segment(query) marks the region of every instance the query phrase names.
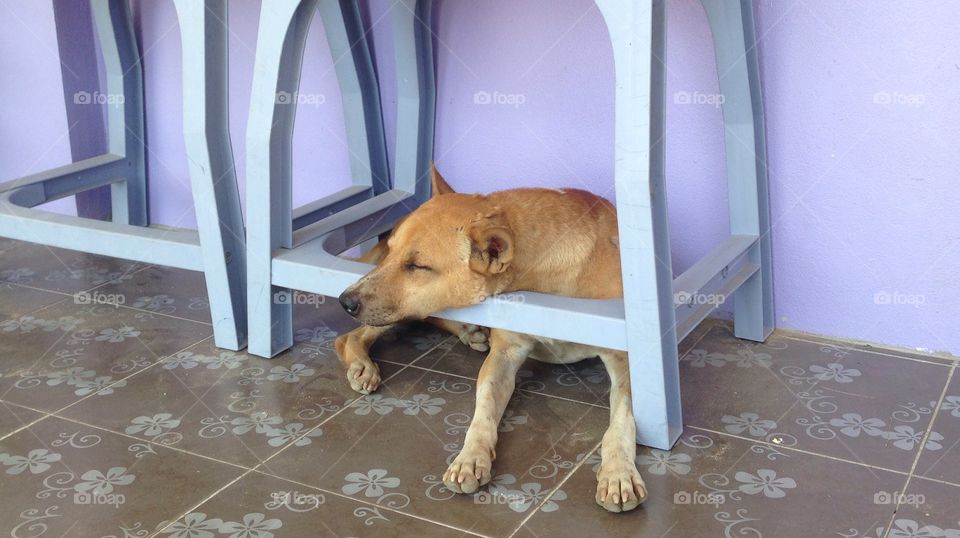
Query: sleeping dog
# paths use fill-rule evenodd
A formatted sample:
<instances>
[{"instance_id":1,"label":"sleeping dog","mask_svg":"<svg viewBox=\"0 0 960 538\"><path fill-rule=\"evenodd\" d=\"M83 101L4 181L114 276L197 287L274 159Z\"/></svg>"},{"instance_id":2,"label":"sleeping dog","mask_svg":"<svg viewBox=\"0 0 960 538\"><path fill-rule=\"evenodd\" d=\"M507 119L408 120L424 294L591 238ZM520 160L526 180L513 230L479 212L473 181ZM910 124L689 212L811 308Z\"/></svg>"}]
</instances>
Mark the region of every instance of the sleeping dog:
<instances>
[{"instance_id":1,"label":"sleeping dog","mask_svg":"<svg viewBox=\"0 0 960 538\"><path fill-rule=\"evenodd\" d=\"M364 325L336 340L336 350L348 369L348 379L355 390L368 394L380 384L379 370L367 353L376 339L396 323L425 318L444 309L477 304L493 294L515 291L532 291L573 297L603 299L622 297L616 208L603 198L581 190L515 189L493 193L487 196L459 194L432 168L433 197L400 222L389 237L362 258L377 267L343 292L339 300L346 311ZM610 424L603 437L596 501L612 513L631 510L645 500L646 488L634 462L636 429L632 411L627 353L496 329L486 329L454 322L431 320L476 349L489 351L477 379L476 409L461 451L443 475L444 484L453 492L471 494L490 481L499 423L513 391L517 371L527 357L554 364L565 364L600 356L610 377Z\"/></svg>"}]
</instances>

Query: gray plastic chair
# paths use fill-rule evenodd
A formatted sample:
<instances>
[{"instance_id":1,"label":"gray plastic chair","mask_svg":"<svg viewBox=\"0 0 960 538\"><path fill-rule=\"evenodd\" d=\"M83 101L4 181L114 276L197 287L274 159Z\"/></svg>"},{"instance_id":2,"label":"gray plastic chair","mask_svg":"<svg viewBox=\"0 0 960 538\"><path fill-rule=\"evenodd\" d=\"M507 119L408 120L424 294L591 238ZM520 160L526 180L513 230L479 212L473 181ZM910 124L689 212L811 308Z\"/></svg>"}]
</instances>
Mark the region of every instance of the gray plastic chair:
<instances>
[{"instance_id":1,"label":"gray plastic chair","mask_svg":"<svg viewBox=\"0 0 960 538\"><path fill-rule=\"evenodd\" d=\"M174 0L181 31L184 131L198 231L149 228L145 161L142 69L127 0L89 0L89 7L102 51L107 86L100 92L123 105L107 105L106 153L0 185L0 236L80 251L199 271L205 274L216 345L237 351L246 345L245 254L242 218L228 128L227 27L227 0ZM101 221L40 211L36 205L110 185L112 222ZM68 108L79 98L90 100L92 93L65 95ZM70 46L85 46L91 55L95 49L92 38L88 43ZM73 86L65 79L64 88Z\"/></svg>"},{"instance_id":2,"label":"gray plastic chair","mask_svg":"<svg viewBox=\"0 0 960 538\"><path fill-rule=\"evenodd\" d=\"M292 308L289 301L275 300L291 288L335 297L372 267L336 255L383 232L425 200L429 184L428 163L432 152L435 96L431 35L431 0L401 0L392 9L398 92L397 147L391 189L382 186L385 154L375 75L359 21L357 2L342 0L273 0L262 5L248 129L248 276L251 353L271 358L292 345ZM664 186L665 78L665 13L663 1L643 2L597 0L613 46L616 74L615 176L624 290L624 300L586 300L524 292L522 300L500 301L438 313L438 317L629 351L638 443L664 449L671 447L682 431L677 344L718 305L696 300L708 293L734 297L736 336L762 342L774 328L765 144L755 36L750 1L704 1L714 40L724 102L731 236L678 278L672 276ZM277 94L297 91L306 32L314 11L318 9L335 59L350 51L353 62L338 62L355 186L304 208L292 210L291 143L295 106L277 102Z\"/></svg>"}]
</instances>

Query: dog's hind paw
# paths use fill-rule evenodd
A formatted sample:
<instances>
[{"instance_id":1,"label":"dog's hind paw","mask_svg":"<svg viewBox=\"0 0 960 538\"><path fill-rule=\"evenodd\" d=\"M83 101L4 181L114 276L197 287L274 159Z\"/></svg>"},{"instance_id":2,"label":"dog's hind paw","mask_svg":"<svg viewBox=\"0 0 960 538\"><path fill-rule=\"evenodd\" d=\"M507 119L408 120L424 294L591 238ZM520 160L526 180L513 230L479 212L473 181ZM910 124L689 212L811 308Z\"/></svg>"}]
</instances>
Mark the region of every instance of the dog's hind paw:
<instances>
[{"instance_id":1,"label":"dog's hind paw","mask_svg":"<svg viewBox=\"0 0 960 538\"><path fill-rule=\"evenodd\" d=\"M636 468L632 463L624 463L603 464L598 474L598 482L596 494L596 502L605 509L611 512L625 512L634 509L646 499L647 493L644 482Z\"/></svg>"},{"instance_id":2,"label":"dog's hind paw","mask_svg":"<svg viewBox=\"0 0 960 538\"><path fill-rule=\"evenodd\" d=\"M443 475L443 482L448 489L456 493L470 494L476 492L482 486L488 483L491 479L492 461L488 454L480 453L473 453L467 454L461 452Z\"/></svg>"},{"instance_id":3,"label":"dog's hind paw","mask_svg":"<svg viewBox=\"0 0 960 538\"><path fill-rule=\"evenodd\" d=\"M462 343L477 351L485 352L489 350L489 328L470 324L463 324L458 335Z\"/></svg>"},{"instance_id":4,"label":"dog's hind paw","mask_svg":"<svg viewBox=\"0 0 960 538\"><path fill-rule=\"evenodd\" d=\"M376 364L371 361L354 360L350 365L348 369L347 376L348 381L352 389L362 394L368 395L375 391L379 386L381 379L379 369Z\"/></svg>"}]
</instances>

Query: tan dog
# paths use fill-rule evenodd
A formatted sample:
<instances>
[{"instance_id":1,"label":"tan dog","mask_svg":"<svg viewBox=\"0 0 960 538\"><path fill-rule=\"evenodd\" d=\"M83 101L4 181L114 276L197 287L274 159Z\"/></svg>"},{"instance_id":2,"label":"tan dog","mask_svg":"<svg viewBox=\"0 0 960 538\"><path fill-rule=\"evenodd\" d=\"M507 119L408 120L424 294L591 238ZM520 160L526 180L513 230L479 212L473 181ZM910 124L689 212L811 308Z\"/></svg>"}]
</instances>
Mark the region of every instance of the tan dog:
<instances>
[{"instance_id":1,"label":"tan dog","mask_svg":"<svg viewBox=\"0 0 960 538\"><path fill-rule=\"evenodd\" d=\"M376 267L339 297L344 309L365 325L337 339L337 351L349 369L348 377L356 390L358 381L365 393L375 389L379 382L379 372L367 353L376 338L395 323L425 318L444 309L475 304L496 293L525 290L584 298L622 298L616 210L607 200L581 190L521 189L502 191L487 196L455 194L434 168L433 173L434 197L400 222L386 242L375 249ZM612 512L632 510L646 498L645 485L635 465L635 423L633 419L627 353L495 329L489 330L489 351L478 376L476 409L461 451L442 477L447 488L458 493L472 493L490 481L500 420L514 389L516 372L527 357L559 365L599 356L604 363L611 381L610 424L603 438L596 501ZM445 323L448 329L469 342L482 330Z\"/></svg>"}]
</instances>

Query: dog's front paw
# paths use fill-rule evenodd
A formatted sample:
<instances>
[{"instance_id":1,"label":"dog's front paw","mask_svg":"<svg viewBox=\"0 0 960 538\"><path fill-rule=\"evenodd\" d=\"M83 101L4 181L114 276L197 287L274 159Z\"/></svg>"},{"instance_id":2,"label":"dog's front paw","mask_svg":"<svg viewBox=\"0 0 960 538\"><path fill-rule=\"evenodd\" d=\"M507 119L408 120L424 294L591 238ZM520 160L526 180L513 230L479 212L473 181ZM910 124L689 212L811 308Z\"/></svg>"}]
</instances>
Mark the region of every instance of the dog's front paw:
<instances>
[{"instance_id":1,"label":"dog's front paw","mask_svg":"<svg viewBox=\"0 0 960 538\"><path fill-rule=\"evenodd\" d=\"M613 462L609 464L603 463L598 474L598 484L596 494L596 502L610 512L624 512L634 509L646 499L647 493L644 482L635 465L631 462Z\"/></svg>"},{"instance_id":2,"label":"dog's front paw","mask_svg":"<svg viewBox=\"0 0 960 538\"><path fill-rule=\"evenodd\" d=\"M347 372L347 378L352 389L362 394L368 395L375 391L379 386L381 379L379 369L373 361L356 359L351 362Z\"/></svg>"},{"instance_id":3,"label":"dog's front paw","mask_svg":"<svg viewBox=\"0 0 960 538\"><path fill-rule=\"evenodd\" d=\"M477 351L485 352L489 350L489 328L470 324L463 324L458 335L462 343Z\"/></svg>"},{"instance_id":4,"label":"dog's front paw","mask_svg":"<svg viewBox=\"0 0 960 538\"><path fill-rule=\"evenodd\" d=\"M448 468L443 477L443 481L446 487L456 493L470 494L475 492L482 486L488 483L491 479L492 461L490 455L485 451L462 451Z\"/></svg>"}]
</instances>

